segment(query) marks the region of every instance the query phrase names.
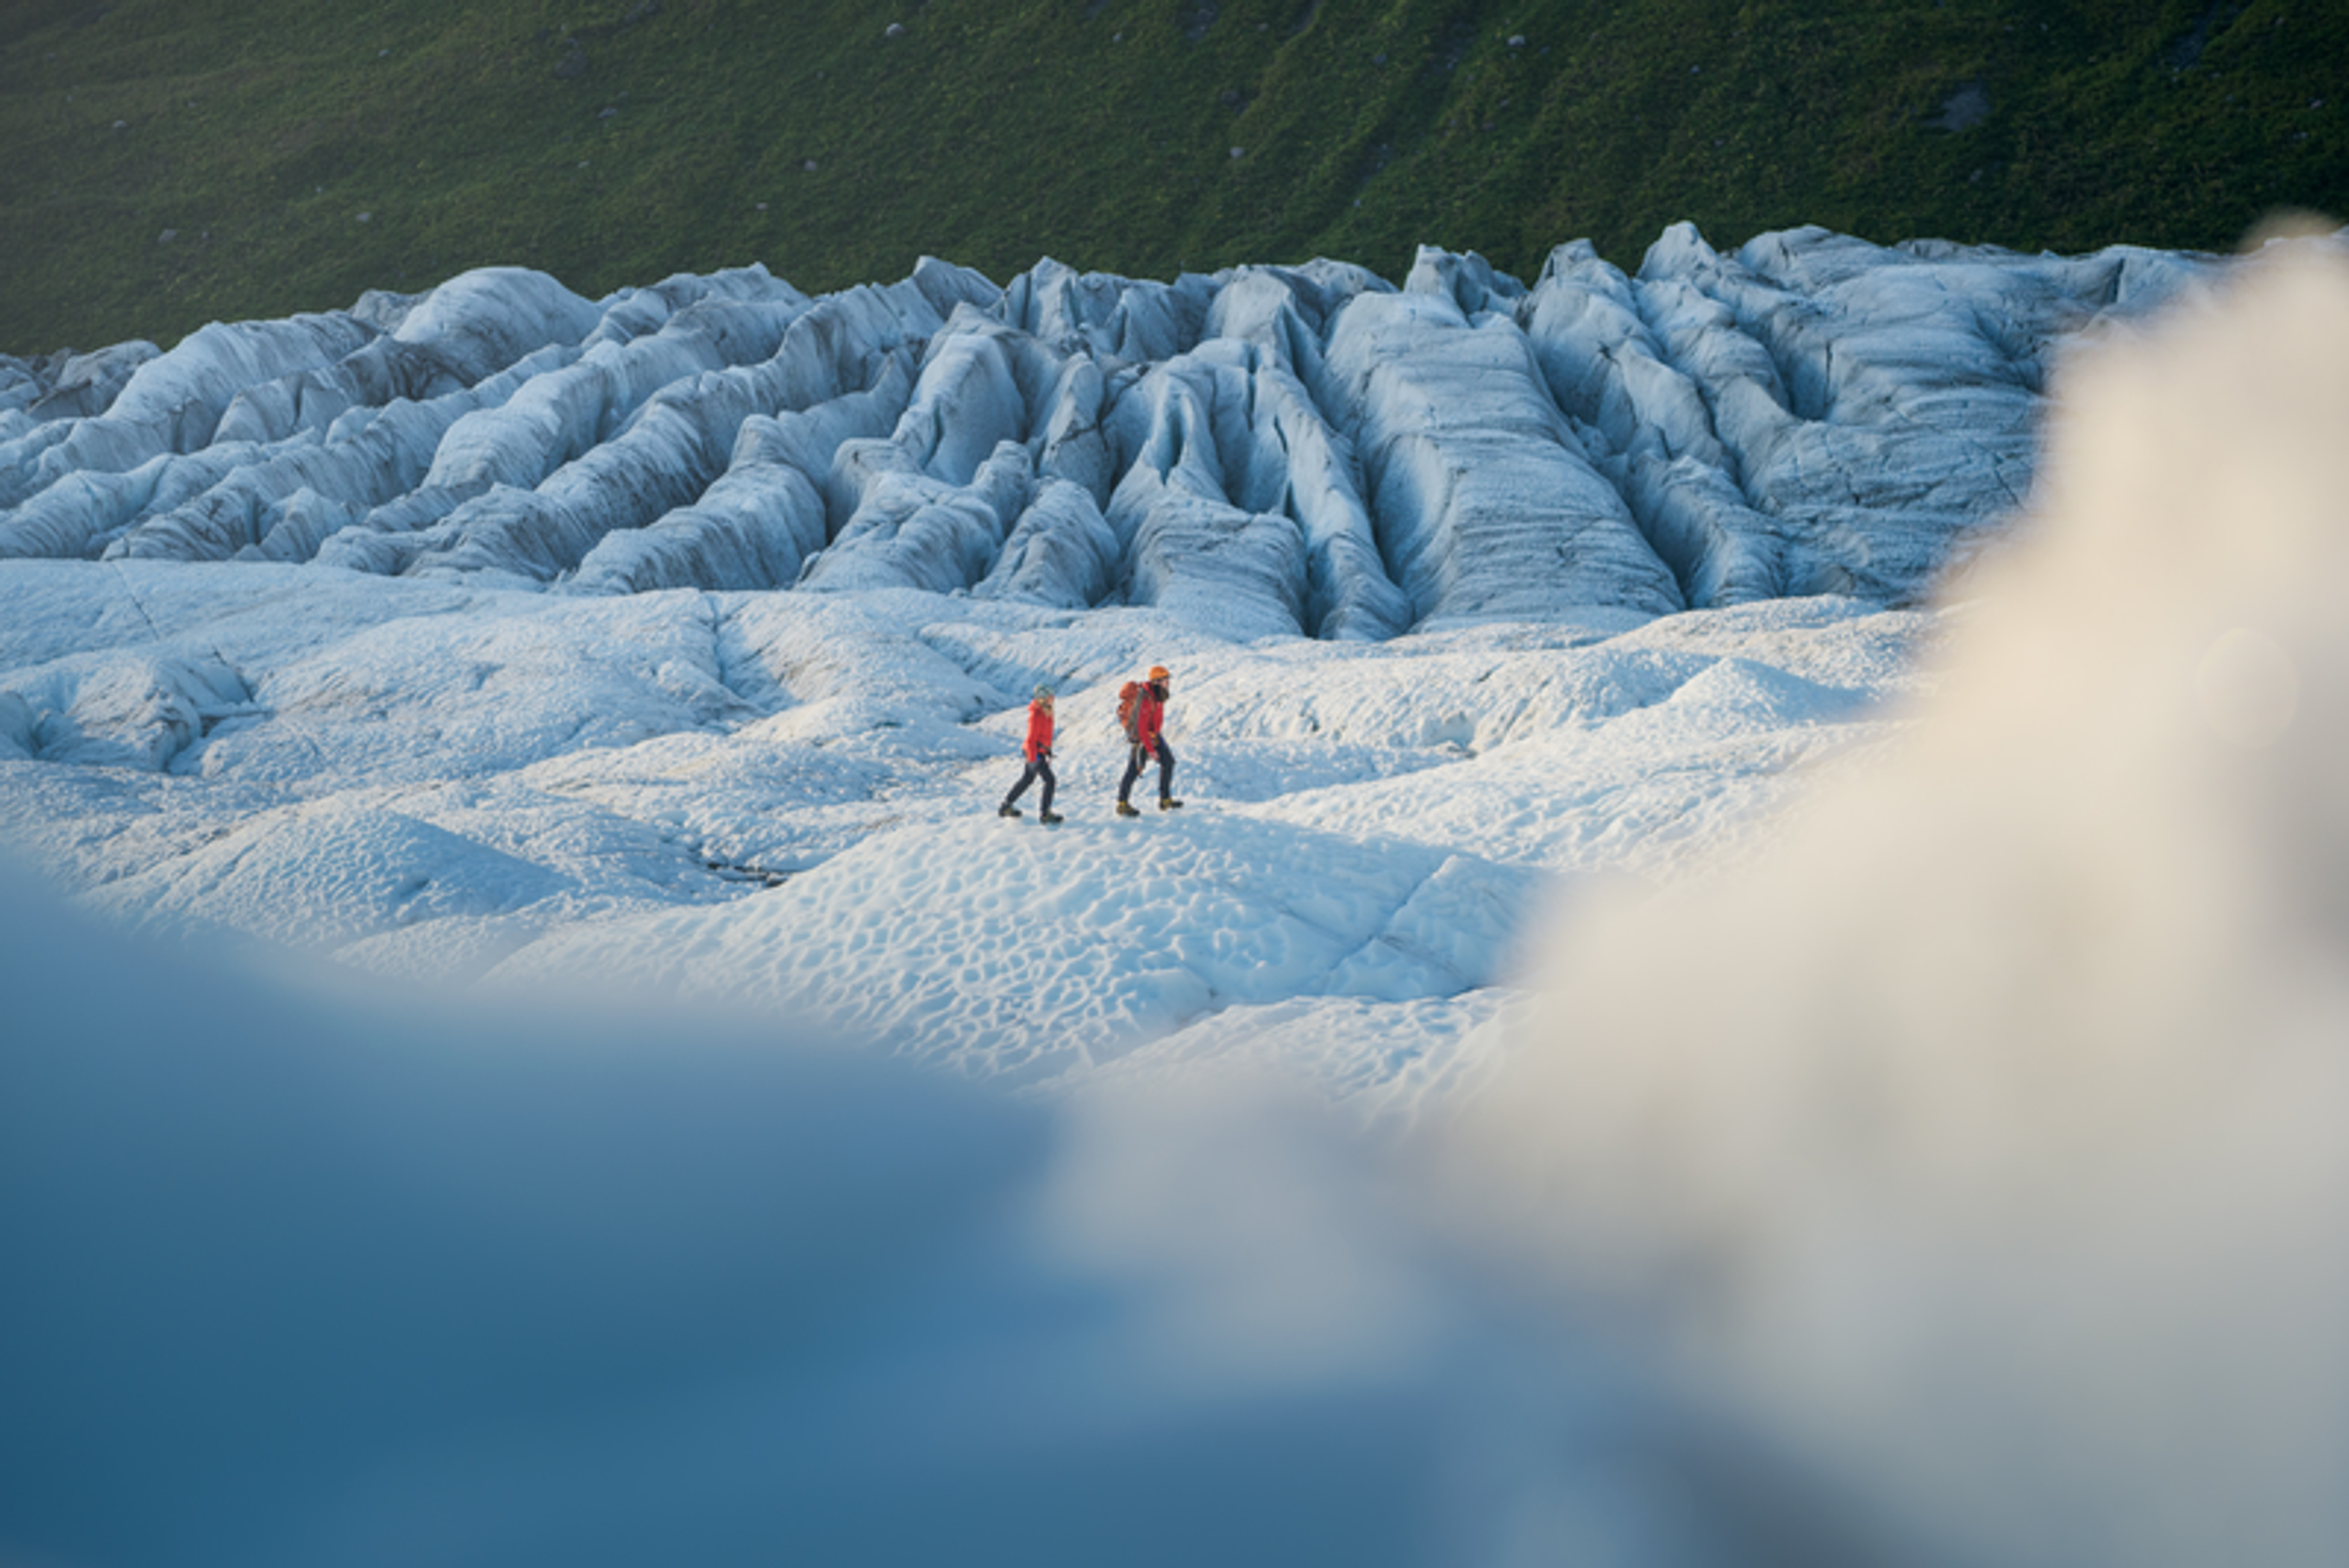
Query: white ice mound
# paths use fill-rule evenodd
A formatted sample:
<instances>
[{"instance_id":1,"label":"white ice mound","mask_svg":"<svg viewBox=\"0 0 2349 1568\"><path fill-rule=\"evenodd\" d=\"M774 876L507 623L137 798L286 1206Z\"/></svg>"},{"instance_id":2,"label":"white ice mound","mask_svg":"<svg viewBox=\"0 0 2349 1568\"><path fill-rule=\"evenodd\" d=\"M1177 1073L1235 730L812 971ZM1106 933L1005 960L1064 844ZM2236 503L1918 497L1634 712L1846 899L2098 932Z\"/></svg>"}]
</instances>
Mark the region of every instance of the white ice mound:
<instances>
[{"instance_id":1,"label":"white ice mound","mask_svg":"<svg viewBox=\"0 0 2349 1568\"><path fill-rule=\"evenodd\" d=\"M0 365L0 556L269 560L581 592L904 586L957 588L1068 607L1151 605L1210 634L1383 639L1416 627L1649 614L1823 592L1906 604L2014 508L2030 486L2047 368L2068 337L2104 317L2139 315L2226 264L2123 247L2074 259L1920 242L1889 248L1810 228L1764 235L1724 254L1679 224L1630 276L1579 243L1559 248L1531 289L1474 255L1423 249L1400 290L1356 265L1326 261L1146 282L1041 263L1007 286L931 259L901 282L810 298L754 265L583 299L541 272L483 267L415 296L371 293L345 312L209 326L163 353L146 344Z\"/></svg>"},{"instance_id":2,"label":"white ice mound","mask_svg":"<svg viewBox=\"0 0 2349 1568\"><path fill-rule=\"evenodd\" d=\"M611 986L688 996L719 993L776 1015L823 1020L880 1047L973 1076L1027 1083L1111 1062L1147 1040L1226 1007L1319 995L1398 1001L1450 996L1499 981L1516 933L1547 882L1539 872L1393 840L1371 841L1238 815L1202 813L1178 825L1122 822L1100 814L1055 833L1026 832L993 818L877 835L773 890L720 907L673 909L547 938L511 960L492 979ZM887 979L876 981L873 954L888 954Z\"/></svg>"},{"instance_id":3,"label":"white ice mound","mask_svg":"<svg viewBox=\"0 0 2349 1568\"><path fill-rule=\"evenodd\" d=\"M242 826L183 859L109 883L91 904L133 926L148 924L168 930L195 925L222 926L294 948L324 951L376 933L455 916L486 916L560 892L566 880L544 867L401 814L331 803L320 808L294 807Z\"/></svg>"}]
</instances>

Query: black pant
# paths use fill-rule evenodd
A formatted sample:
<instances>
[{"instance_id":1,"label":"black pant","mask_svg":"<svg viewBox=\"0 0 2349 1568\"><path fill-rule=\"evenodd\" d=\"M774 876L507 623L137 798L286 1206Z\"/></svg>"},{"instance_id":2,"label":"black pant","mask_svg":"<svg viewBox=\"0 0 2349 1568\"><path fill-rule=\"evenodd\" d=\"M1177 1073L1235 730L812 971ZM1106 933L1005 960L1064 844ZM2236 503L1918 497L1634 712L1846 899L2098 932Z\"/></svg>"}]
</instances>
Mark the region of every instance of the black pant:
<instances>
[{"instance_id":1,"label":"black pant","mask_svg":"<svg viewBox=\"0 0 2349 1568\"><path fill-rule=\"evenodd\" d=\"M1162 734L1154 741L1154 753L1159 767L1159 795L1161 799L1172 799L1172 784L1176 758ZM1120 784L1118 797L1120 803L1128 802L1131 789L1153 752L1138 744L1130 747L1129 763Z\"/></svg>"},{"instance_id":2,"label":"black pant","mask_svg":"<svg viewBox=\"0 0 2349 1568\"><path fill-rule=\"evenodd\" d=\"M1021 778L1003 802L1006 806L1011 805L1040 776L1042 786L1039 805L1040 814L1050 811L1057 782L1048 758L1040 757L1028 763Z\"/></svg>"}]
</instances>

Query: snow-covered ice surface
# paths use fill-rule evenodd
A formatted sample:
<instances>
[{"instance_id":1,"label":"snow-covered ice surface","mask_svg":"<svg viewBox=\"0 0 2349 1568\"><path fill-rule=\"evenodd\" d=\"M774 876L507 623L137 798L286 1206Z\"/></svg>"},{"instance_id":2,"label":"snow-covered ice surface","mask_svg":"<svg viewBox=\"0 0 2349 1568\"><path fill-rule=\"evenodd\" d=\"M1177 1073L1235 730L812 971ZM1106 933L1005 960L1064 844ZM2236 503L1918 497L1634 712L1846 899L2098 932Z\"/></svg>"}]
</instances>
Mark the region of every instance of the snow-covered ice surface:
<instances>
[{"instance_id":1,"label":"snow-covered ice surface","mask_svg":"<svg viewBox=\"0 0 2349 1568\"><path fill-rule=\"evenodd\" d=\"M1614 635L1511 623L1371 641L1227 642L1147 607L1071 611L901 588L843 594L662 592L589 599L277 564L0 563L0 591L21 614L0 631L0 686L23 717L0 768L8 828L82 902L146 929L227 929L398 980L647 990L831 1023L883 1049L1019 1085L1082 1073L1224 1010L1320 997L1422 1003L1505 985L1526 919L1578 872L1662 875L1736 839L1816 762L1897 724L1881 704L1907 690L1931 615L1822 597L1676 614ZM1110 811L1124 751L1112 720L1116 685L1153 659L1172 661L1179 810L1121 822ZM992 808L1017 776L1027 691L1040 680L1060 686L1061 827L999 819Z\"/></svg>"},{"instance_id":2,"label":"snow-covered ice surface","mask_svg":"<svg viewBox=\"0 0 2349 1568\"><path fill-rule=\"evenodd\" d=\"M1720 254L1676 228L1632 277L1568 245L1532 286L1427 251L1400 287L1330 263L1143 284L1044 265L1005 286L933 262L902 283L811 299L755 267L588 300L513 268L293 322L231 324L0 377L0 834L44 886L7 885L0 1132L0 1557L74 1563L688 1562L2300 1563L2335 1558L2349 1382L2331 1350L2349 1268L2309 1220L2340 1213L2342 977L2337 579L2343 313L2338 241L2296 241L2242 263L2126 250L2064 259L1790 232ZM2128 337L2167 305L2189 361L2090 380L2036 524L2013 532L2071 340ZM1119 681L1170 665L1179 812L1114 818ZM1060 827L999 819L1035 683L1059 688ZM2207 1397L2227 1409L2207 1444L2163 1425ZM2263 1040L2256 1084L2207 1045ZM2142 1285L2176 1308L2107 1330ZM1961 608L1924 597L1962 567Z\"/></svg>"},{"instance_id":3,"label":"snow-covered ice surface","mask_svg":"<svg viewBox=\"0 0 2349 1568\"><path fill-rule=\"evenodd\" d=\"M2220 260L2121 248L2072 259L1788 231L1722 254L1680 225L1631 276L1568 244L1529 287L1475 257L1424 250L1401 286L1327 262L1146 282L1042 264L1007 285L932 260L901 282L812 298L755 265L583 300L540 273L497 267L319 316L209 327L180 344L16 365L0 425L0 826L80 901L148 928L226 928L400 980L536 984L565 975L831 1020L893 1051L1027 1085L1086 1074L1174 1028L1205 1038L1216 1013L1315 997L1433 1003L1505 985L1523 918L1578 873L1676 876L1762 822L1807 765L1883 730L1934 622L1920 601L1933 575L1980 548L2029 488L2046 370L2068 339L2201 287ZM1119 826L1105 812L1123 754L1108 721L1115 686L1156 661L1179 670L1172 732L1188 816ZM1063 829L1049 843L986 814L1012 769L1024 700L1040 679L1061 688Z\"/></svg>"}]
</instances>

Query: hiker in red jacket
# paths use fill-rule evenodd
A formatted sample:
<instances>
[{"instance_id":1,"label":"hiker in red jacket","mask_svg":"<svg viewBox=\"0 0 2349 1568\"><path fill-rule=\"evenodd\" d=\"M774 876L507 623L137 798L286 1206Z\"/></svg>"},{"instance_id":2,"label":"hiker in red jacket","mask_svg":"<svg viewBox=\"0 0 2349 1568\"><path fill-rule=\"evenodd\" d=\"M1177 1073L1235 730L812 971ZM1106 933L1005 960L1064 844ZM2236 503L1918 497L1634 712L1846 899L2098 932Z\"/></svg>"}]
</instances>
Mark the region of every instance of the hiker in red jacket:
<instances>
[{"instance_id":1,"label":"hiker in red jacket","mask_svg":"<svg viewBox=\"0 0 2349 1568\"><path fill-rule=\"evenodd\" d=\"M1183 802L1172 796L1171 786L1175 759L1163 734L1164 717L1172 675L1164 666L1153 666L1148 673L1148 682L1139 691L1132 713L1130 758L1119 788L1116 812L1123 817L1141 815L1130 803L1130 792L1146 762L1154 754L1159 767L1159 808L1163 811L1182 807Z\"/></svg>"},{"instance_id":2,"label":"hiker in red jacket","mask_svg":"<svg viewBox=\"0 0 2349 1568\"><path fill-rule=\"evenodd\" d=\"M1022 815L1014 804L1034 781L1042 780L1038 820L1046 825L1058 824L1064 819L1050 809L1057 781L1050 763L1054 732L1054 692L1050 684L1038 684L1030 705L1028 729L1023 749L1027 768L999 808L999 815L1016 819Z\"/></svg>"}]
</instances>

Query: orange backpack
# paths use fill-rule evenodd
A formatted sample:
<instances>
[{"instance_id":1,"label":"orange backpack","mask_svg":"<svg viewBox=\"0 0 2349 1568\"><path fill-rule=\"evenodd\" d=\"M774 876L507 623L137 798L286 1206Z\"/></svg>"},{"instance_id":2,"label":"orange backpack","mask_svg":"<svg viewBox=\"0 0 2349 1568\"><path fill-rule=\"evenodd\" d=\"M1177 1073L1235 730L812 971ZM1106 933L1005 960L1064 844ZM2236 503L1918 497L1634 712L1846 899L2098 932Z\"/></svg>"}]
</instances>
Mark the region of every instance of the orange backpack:
<instances>
[{"instance_id":1,"label":"orange backpack","mask_svg":"<svg viewBox=\"0 0 2349 1568\"><path fill-rule=\"evenodd\" d=\"M1138 716L1139 700L1144 691L1142 682L1128 680L1119 688L1116 715L1119 725L1130 743L1138 742Z\"/></svg>"}]
</instances>

